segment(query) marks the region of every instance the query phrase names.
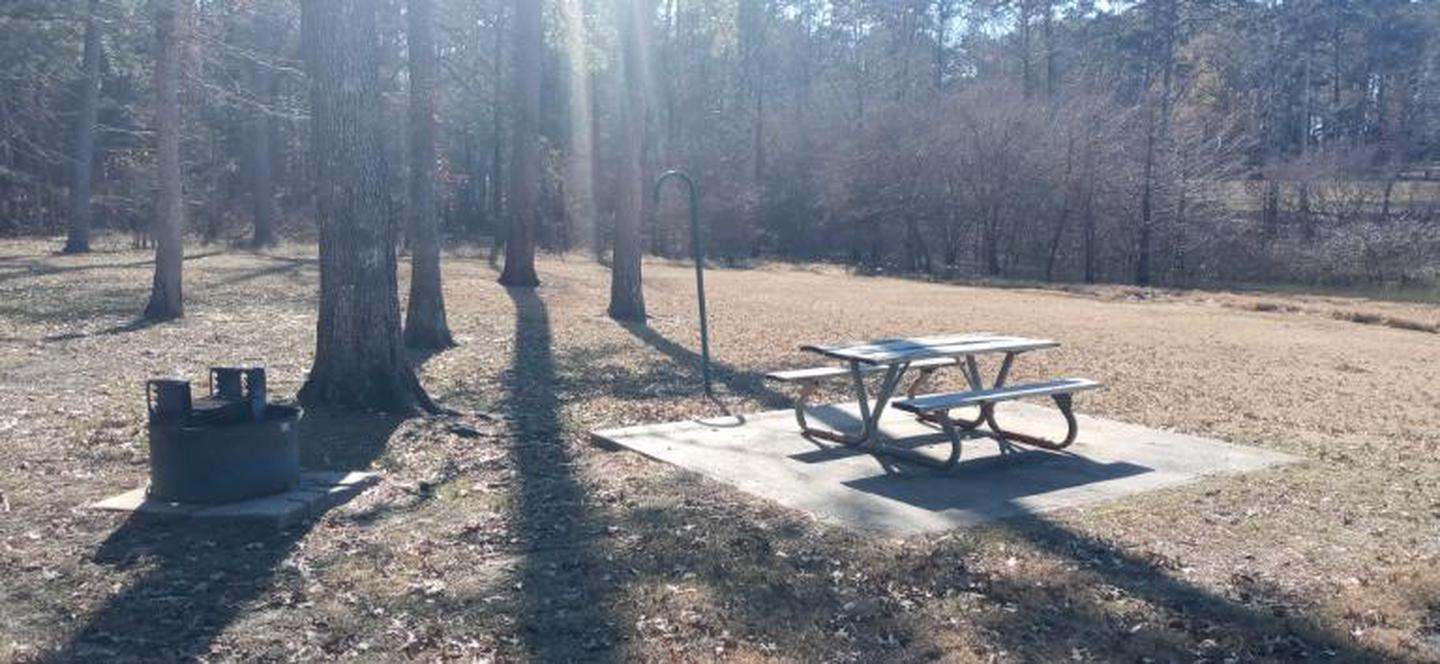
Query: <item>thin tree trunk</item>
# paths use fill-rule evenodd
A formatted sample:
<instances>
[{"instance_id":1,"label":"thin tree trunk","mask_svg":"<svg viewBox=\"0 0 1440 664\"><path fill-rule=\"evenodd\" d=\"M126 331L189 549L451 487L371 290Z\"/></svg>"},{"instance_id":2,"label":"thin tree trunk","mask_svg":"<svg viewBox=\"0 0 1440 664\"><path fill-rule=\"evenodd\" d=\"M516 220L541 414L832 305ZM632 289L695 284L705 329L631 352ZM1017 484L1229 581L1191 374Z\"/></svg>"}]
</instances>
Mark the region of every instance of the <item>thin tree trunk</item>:
<instances>
[{"instance_id":1,"label":"thin tree trunk","mask_svg":"<svg viewBox=\"0 0 1440 664\"><path fill-rule=\"evenodd\" d=\"M1176 208L1174 249L1175 261L1174 273L1183 279L1187 277L1187 245L1188 241L1187 222L1188 206L1189 202L1188 189L1189 183L1187 174L1182 168L1178 189Z\"/></svg>"},{"instance_id":2,"label":"thin tree trunk","mask_svg":"<svg viewBox=\"0 0 1440 664\"><path fill-rule=\"evenodd\" d=\"M937 14L933 55L933 78L932 85L935 91L942 91L944 87L945 76L948 65L947 58L947 50L949 34L948 30L953 11L952 0L939 0L936 10Z\"/></svg>"},{"instance_id":3,"label":"thin tree trunk","mask_svg":"<svg viewBox=\"0 0 1440 664\"><path fill-rule=\"evenodd\" d=\"M99 0L89 0L82 59L83 87L74 150L74 169L70 200L69 234L63 252L69 254L90 252L93 171L101 76L102 45L98 18Z\"/></svg>"},{"instance_id":4,"label":"thin tree trunk","mask_svg":"<svg viewBox=\"0 0 1440 664\"><path fill-rule=\"evenodd\" d=\"M1155 164L1157 153L1168 141L1171 85L1176 33L1177 9L1175 0L1169 0L1154 10L1156 14L1162 14L1163 24L1154 26L1161 34L1160 54L1161 84L1158 118L1152 102L1147 102L1147 131L1141 206L1141 218L1137 254L1135 281L1137 285L1148 286L1152 280L1152 245L1155 186ZM1147 74L1147 94L1149 78Z\"/></svg>"},{"instance_id":5,"label":"thin tree trunk","mask_svg":"<svg viewBox=\"0 0 1440 664\"><path fill-rule=\"evenodd\" d=\"M1262 204L1262 229L1266 238L1273 239L1280 235L1280 216L1279 212L1280 188L1279 181L1272 176L1267 176Z\"/></svg>"},{"instance_id":6,"label":"thin tree trunk","mask_svg":"<svg viewBox=\"0 0 1440 664\"><path fill-rule=\"evenodd\" d=\"M1139 237L1137 243L1137 257L1135 283L1141 286L1149 286L1151 278L1151 244L1153 216L1155 142L1154 115L1153 108L1148 110L1146 148L1143 171L1143 181L1141 201Z\"/></svg>"},{"instance_id":7,"label":"thin tree trunk","mask_svg":"<svg viewBox=\"0 0 1440 664\"><path fill-rule=\"evenodd\" d=\"M984 250L987 269L987 274L991 276L1000 276L1003 271L1000 260L1000 244L999 231L1001 212L1001 205L998 201L992 200L989 205L989 209L985 225Z\"/></svg>"},{"instance_id":8,"label":"thin tree trunk","mask_svg":"<svg viewBox=\"0 0 1440 664\"><path fill-rule=\"evenodd\" d=\"M643 209L642 157L646 107L646 73L642 45L653 12L645 11L653 0L620 0L618 4L621 24L621 72L625 90L621 121L623 128L620 150L619 195L616 217L609 316L618 320L644 321L646 317L642 283L641 239L640 234Z\"/></svg>"},{"instance_id":9,"label":"thin tree trunk","mask_svg":"<svg viewBox=\"0 0 1440 664\"><path fill-rule=\"evenodd\" d=\"M1043 22L1043 34L1045 41L1045 63L1046 93L1047 101L1053 102L1056 98L1058 78L1056 45L1053 25L1054 21L1054 0L1045 0L1043 6L1044 15Z\"/></svg>"},{"instance_id":10,"label":"thin tree trunk","mask_svg":"<svg viewBox=\"0 0 1440 664\"><path fill-rule=\"evenodd\" d=\"M508 233L508 225L500 225L505 216L504 185L504 100L501 95L501 83L504 79L504 70L506 51L504 44L505 27L503 5L495 4L492 64L491 75L495 85L496 99L491 106L491 126L492 130L489 180L487 194L488 216L492 224L492 245L489 258L490 265L495 265Z\"/></svg>"},{"instance_id":11,"label":"thin tree trunk","mask_svg":"<svg viewBox=\"0 0 1440 664\"><path fill-rule=\"evenodd\" d=\"M1022 73L1022 88L1024 96L1028 98L1032 92L1033 84L1031 49L1031 0L1019 0L1019 26Z\"/></svg>"},{"instance_id":12,"label":"thin tree trunk","mask_svg":"<svg viewBox=\"0 0 1440 664\"><path fill-rule=\"evenodd\" d=\"M302 0L303 40L310 84L312 161L317 177L316 211L320 233L320 297L314 365L298 397L306 406L326 406L405 413L435 409L407 363L403 348L397 290L395 238L396 222L388 200L383 132L387 130L380 92L376 30L378 0Z\"/></svg>"},{"instance_id":13,"label":"thin tree trunk","mask_svg":"<svg viewBox=\"0 0 1440 664\"><path fill-rule=\"evenodd\" d=\"M541 61L543 45L541 0L515 0L514 7L516 24L513 32L515 43L513 54L514 95L512 101L512 137L513 145L510 187L510 228L506 243L505 264L499 281L502 285L517 287L534 287L540 285L535 269L535 234L539 219L538 208L541 171L538 127L541 99Z\"/></svg>"},{"instance_id":14,"label":"thin tree trunk","mask_svg":"<svg viewBox=\"0 0 1440 664\"><path fill-rule=\"evenodd\" d=\"M156 259L151 296L143 314L145 320L160 321L183 317L182 278L184 207L180 165L180 125L181 117L179 94L183 20L179 0L157 0L155 16L156 34L156 58L153 76L156 103L157 165L157 193L152 231L155 239Z\"/></svg>"},{"instance_id":15,"label":"thin tree trunk","mask_svg":"<svg viewBox=\"0 0 1440 664\"><path fill-rule=\"evenodd\" d=\"M601 108L598 90L598 77L593 71L588 75L587 88L589 93L590 149L588 157L591 199L590 205L593 212L592 247L596 261L601 262L604 255L604 230L601 223L602 212L596 193L596 177L601 171L602 159Z\"/></svg>"},{"instance_id":16,"label":"thin tree trunk","mask_svg":"<svg viewBox=\"0 0 1440 664\"><path fill-rule=\"evenodd\" d=\"M253 78L256 100L260 108L255 112L252 131L252 186L254 223L252 245L260 249L275 244L275 222L278 215L274 186L271 108L274 94L273 74L268 59L273 56L275 24L260 10L253 19L253 26L255 45L262 55L262 59L254 63Z\"/></svg>"},{"instance_id":17,"label":"thin tree trunk","mask_svg":"<svg viewBox=\"0 0 1440 664\"><path fill-rule=\"evenodd\" d=\"M1067 147L1063 184L1062 202L1047 255L1045 271L1045 281L1050 282L1054 280L1054 272L1063 238L1068 225L1071 212L1071 194L1073 189L1071 182L1074 152L1074 137L1072 133L1067 138Z\"/></svg>"},{"instance_id":18,"label":"thin tree trunk","mask_svg":"<svg viewBox=\"0 0 1440 664\"><path fill-rule=\"evenodd\" d=\"M1380 221L1384 222L1388 222L1391 217L1392 200L1394 187L1397 178L1394 175L1387 178L1383 191L1382 206L1380 216Z\"/></svg>"},{"instance_id":19,"label":"thin tree trunk","mask_svg":"<svg viewBox=\"0 0 1440 664\"><path fill-rule=\"evenodd\" d=\"M572 108L569 118L568 152L566 156L567 214L576 222L583 237L574 239L589 245L596 252L598 219L595 198L594 152L598 138L594 131L592 73L586 52L589 36L586 14L580 0L563 0L566 12L565 39L566 47L574 54L568 70L568 79Z\"/></svg>"},{"instance_id":20,"label":"thin tree trunk","mask_svg":"<svg viewBox=\"0 0 1440 664\"><path fill-rule=\"evenodd\" d=\"M753 175L758 188L762 185L766 168L765 133L765 108L764 87L757 87L755 93L755 109L753 125Z\"/></svg>"},{"instance_id":21,"label":"thin tree trunk","mask_svg":"<svg viewBox=\"0 0 1440 664\"><path fill-rule=\"evenodd\" d=\"M1086 284L1092 284L1096 282L1097 276L1096 268L1097 264L1096 248L1097 230L1097 221L1093 207L1093 195L1088 193L1082 211L1083 223L1083 250L1084 256L1083 279Z\"/></svg>"},{"instance_id":22,"label":"thin tree trunk","mask_svg":"<svg viewBox=\"0 0 1440 664\"><path fill-rule=\"evenodd\" d=\"M412 275L403 335L406 346L423 349L442 349L455 345L447 323L442 285L440 241L436 206L435 183L436 144L435 116L436 56L433 35L433 0L408 0L408 38L410 81L410 146L411 156L409 228L409 242L412 254Z\"/></svg>"}]
</instances>

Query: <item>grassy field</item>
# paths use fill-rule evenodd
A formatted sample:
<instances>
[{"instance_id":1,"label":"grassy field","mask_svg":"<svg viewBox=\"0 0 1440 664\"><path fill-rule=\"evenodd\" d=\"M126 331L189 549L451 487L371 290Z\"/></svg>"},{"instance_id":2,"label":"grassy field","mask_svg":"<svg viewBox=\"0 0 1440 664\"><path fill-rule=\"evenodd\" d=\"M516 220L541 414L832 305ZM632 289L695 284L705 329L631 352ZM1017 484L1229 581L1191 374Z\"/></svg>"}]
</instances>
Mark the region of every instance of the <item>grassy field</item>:
<instances>
[{"instance_id":1,"label":"grassy field","mask_svg":"<svg viewBox=\"0 0 1440 664\"><path fill-rule=\"evenodd\" d=\"M785 407L789 400L759 378L767 369L808 364L798 344L975 329L1054 337L1065 346L1020 363L1024 372L1087 375L1112 386L1078 401L1081 412L1282 450L1305 459L1284 469L1141 495L1099 507L1007 521L982 528L900 540L863 538L638 455L600 450L585 442L589 429L715 414L698 388L692 274L684 265L647 264L648 326L621 326L605 318L608 272L581 257L543 259L539 291L505 291L483 259L456 255L446 259L446 294L459 348L417 360L428 389L462 416L403 420L380 415L307 414L303 437L308 466L381 469L385 482L315 523L282 534L148 522L78 508L145 481L142 379L229 362L264 361L275 393L293 395L310 363L318 269L308 249L290 248L262 255L193 248L185 264L188 318L176 324L137 327L151 275L147 254L116 249L84 257L52 257L50 243L8 242L0 251L0 661L238 660L697 661L1012 662L1440 661L1440 334L1440 306L1331 297L1095 288L1073 292L947 286L786 267L710 272L713 344L725 406L740 412Z\"/></svg>"}]
</instances>

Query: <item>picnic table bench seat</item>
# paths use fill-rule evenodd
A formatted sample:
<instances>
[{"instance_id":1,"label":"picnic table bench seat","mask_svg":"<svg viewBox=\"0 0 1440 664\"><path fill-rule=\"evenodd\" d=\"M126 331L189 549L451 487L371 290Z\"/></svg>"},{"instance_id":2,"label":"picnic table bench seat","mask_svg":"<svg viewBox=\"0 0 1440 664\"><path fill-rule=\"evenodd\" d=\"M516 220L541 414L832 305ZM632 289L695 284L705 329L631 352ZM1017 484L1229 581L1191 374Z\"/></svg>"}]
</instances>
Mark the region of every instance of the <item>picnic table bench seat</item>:
<instances>
[{"instance_id":1,"label":"picnic table bench seat","mask_svg":"<svg viewBox=\"0 0 1440 664\"><path fill-rule=\"evenodd\" d=\"M988 431L981 435L994 438L1002 442L1017 442L1048 449L1057 450L1069 447L1076 440L1078 425L1073 413L1073 395L1079 392L1103 388L1101 383L1087 378L1065 378L1040 382L1008 385L986 389L920 395L891 402L896 409L912 413L929 422L939 423L949 437L952 445L951 456L940 465L948 469L959 461L963 432L974 431L982 422L988 425ZM994 404L1017 399L1048 396L1054 400L1067 424L1066 438L1058 442L1039 437L1007 430L997 425ZM974 420L967 420L950 416L950 410L979 405L982 414Z\"/></svg>"},{"instance_id":2,"label":"picnic table bench seat","mask_svg":"<svg viewBox=\"0 0 1440 664\"><path fill-rule=\"evenodd\" d=\"M918 414L945 411L963 407L1013 400L1021 398L1072 394L1076 392L1101 388L1102 384L1086 378L1065 378L1045 382L1009 385L996 388L922 395L892 402L894 408Z\"/></svg>"},{"instance_id":3,"label":"picnic table bench seat","mask_svg":"<svg viewBox=\"0 0 1440 664\"><path fill-rule=\"evenodd\" d=\"M790 383L816 381L833 378L849 376L851 371L849 367L839 366L827 366L770 372L765 375L765 379L779 382ZM910 363L910 368L915 369L938 368L956 364L959 359L951 357L937 357L923 360L918 360ZM888 367L884 365L862 365L857 369L863 374L871 374L885 371Z\"/></svg>"}]
</instances>

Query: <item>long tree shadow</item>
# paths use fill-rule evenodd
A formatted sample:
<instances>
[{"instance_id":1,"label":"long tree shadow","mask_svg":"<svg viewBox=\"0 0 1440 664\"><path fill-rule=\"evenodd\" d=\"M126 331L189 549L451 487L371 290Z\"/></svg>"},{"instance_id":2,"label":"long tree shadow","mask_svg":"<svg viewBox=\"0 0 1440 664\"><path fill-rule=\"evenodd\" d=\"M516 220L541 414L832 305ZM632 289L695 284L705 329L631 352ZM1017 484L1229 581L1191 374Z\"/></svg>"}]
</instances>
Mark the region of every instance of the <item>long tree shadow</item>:
<instances>
[{"instance_id":1,"label":"long tree shadow","mask_svg":"<svg viewBox=\"0 0 1440 664\"><path fill-rule=\"evenodd\" d=\"M274 265L242 272L219 281L219 285L236 285L271 276L286 274L296 274L306 268L318 268L319 262L316 258L296 258L281 256L257 254L257 257L275 263Z\"/></svg>"},{"instance_id":2,"label":"long tree shadow","mask_svg":"<svg viewBox=\"0 0 1440 664\"><path fill-rule=\"evenodd\" d=\"M127 661L189 661L206 658L217 638L253 602L278 583L291 583L303 594L303 580L282 575L280 566L313 527L313 521L282 531L256 525L225 524L133 514L101 544L93 561L118 573L136 573L127 586L91 612L88 621L44 661L54 662ZM390 436L404 419L387 416L340 413L307 413L300 426L302 458L307 468L335 470L365 468L385 450Z\"/></svg>"},{"instance_id":3,"label":"long tree shadow","mask_svg":"<svg viewBox=\"0 0 1440 664\"><path fill-rule=\"evenodd\" d=\"M1013 650L1035 661L1060 661L1090 648L1123 652L1135 661L1258 661L1303 662L1326 661L1354 663L1390 660L1303 616L1289 615L1278 587L1256 589L1252 602L1237 602L1180 579L1174 561L1152 560L1090 535L1078 533L1040 514L1002 522L1001 526L1046 553L1078 564L1073 581L1083 592L1064 592L1062 580L990 579L988 593L1016 608L1016 612L988 626ZM1099 598L1137 600L1151 606L1160 624L1146 624L1136 617L1130 624L1118 624L1113 610L1106 610ZM1004 629L1013 617L1025 620L1031 629ZM1055 601L1063 594L1067 601Z\"/></svg>"},{"instance_id":4,"label":"long tree shadow","mask_svg":"<svg viewBox=\"0 0 1440 664\"><path fill-rule=\"evenodd\" d=\"M625 517L625 531L633 533L637 543L622 562L635 576L631 585L654 594L675 596L692 588L706 603L696 609L701 612L724 612L712 633L724 628L769 653L782 653L801 661L935 661L943 654L930 633L908 613L899 609L886 586L888 577L869 568L868 557L860 540L842 531L815 532L802 517L749 513L743 508L727 507L724 513L700 516L693 506L715 489L697 485L682 488L687 498L682 504L633 511ZM965 576L960 553L949 559L926 558L924 571L936 574L929 581L962 585L957 579ZM682 477L674 481L696 484L694 477ZM643 636L649 625L636 623ZM712 523L697 527L702 517Z\"/></svg>"},{"instance_id":5,"label":"long tree shadow","mask_svg":"<svg viewBox=\"0 0 1440 664\"><path fill-rule=\"evenodd\" d=\"M534 289L512 288L506 290L517 312L513 365L507 377L506 415L513 430L513 457L518 485L514 528L525 547L519 581L523 590L521 623L523 644L532 659L549 662L613 660L619 636L607 610L613 577L605 571L605 561L592 549L596 527L587 508L585 490L573 467L573 459L561 420L548 309Z\"/></svg>"},{"instance_id":6,"label":"long tree shadow","mask_svg":"<svg viewBox=\"0 0 1440 664\"><path fill-rule=\"evenodd\" d=\"M732 393L753 399L768 408L788 408L791 401L789 397L767 386L762 374L739 370L725 363L716 362L711 358L712 379L728 388ZM621 327L647 345L668 356L679 365L694 367L695 377L693 384L699 385L701 381L698 368L702 361L701 355L664 336L641 322L623 321L618 323Z\"/></svg>"},{"instance_id":7,"label":"long tree shadow","mask_svg":"<svg viewBox=\"0 0 1440 664\"><path fill-rule=\"evenodd\" d=\"M154 264L154 258L120 263L104 263L58 266L45 261L31 258L22 265L6 265L4 269L11 269L15 271L0 274L0 282L10 281L25 278L107 269L130 269L150 266ZM221 255L223 251L216 250L185 255L182 260L188 262Z\"/></svg>"},{"instance_id":8,"label":"long tree shadow","mask_svg":"<svg viewBox=\"0 0 1440 664\"><path fill-rule=\"evenodd\" d=\"M976 538L948 535L918 547L879 555L859 540L833 531L807 535L802 520L758 515L736 519L732 500L722 513L702 515L682 505L629 513L624 522L640 544L621 564L636 574L635 585L697 584L712 606L723 607L728 620L738 621L746 639L780 646L782 652L821 653L818 659L856 659L860 661L929 661L970 640L959 634L980 635L987 651L1008 653L1018 661L1149 661L1384 662L1387 658L1350 640L1343 634L1285 610L1297 604L1276 587L1252 588L1253 597L1237 601L1183 580L1174 560L1152 559L1035 513L1000 521L991 528L1060 561L1065 571L1036 576L1023 571L972 565ZM686 496L704 495L704 486L685 489ZM936 617L958 619L949 627L933 622ZM689 533L702 517L713 522Z\"/></svg>"},{"instance_id":9,"label":"long tree shadow","mask_svg":"<svg viewBox=\"0 0 1440 664\"><path fill-rule=\"evenodd\" d=\"M148 320L142 317L123 324L115 325L92 332L70 332L42 337L43 342L62 342L100 336L111 336L141 331L154 326L158 322Z\"/></svg>"}]
</instances>

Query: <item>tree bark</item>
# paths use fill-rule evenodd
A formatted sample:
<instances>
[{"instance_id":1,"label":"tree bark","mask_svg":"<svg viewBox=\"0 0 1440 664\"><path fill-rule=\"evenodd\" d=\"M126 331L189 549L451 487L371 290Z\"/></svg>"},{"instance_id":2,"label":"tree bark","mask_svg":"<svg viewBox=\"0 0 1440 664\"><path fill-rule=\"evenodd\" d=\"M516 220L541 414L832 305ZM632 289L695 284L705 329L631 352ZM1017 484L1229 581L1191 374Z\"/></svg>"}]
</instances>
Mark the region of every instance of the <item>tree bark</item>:
<instances>
[{"instance_id":1,"label":"tree bark","mask_svg":"<svg viewBox=\"0 0 1440 664\"><path fill-rule=\"evenodd\" d=\"M1028 98L1032 93L1033 81L1031 50L1031 0L1018 0L1018 16L1022 72L1022 88L1024 96Z\"/></svg>"},{"instance_id":2,"label":"tree bark","mask_svg":"<svg viewBox=\"0 0 1440 664\"><path fill-rule=\"evenodd\" d=\"M1159 67L1161 71L1161 84L1158 115L1153 103L1147 100L1147 131L1141 203L1141 216L1137 252L1135 284L1148 287L1152 281L1152 241L1154 221L1155 173L1157 154L1168 143L1171 102L1171 91L1178 12L1175 0L1169 1L1155 5L1152 27L1159 35ZM1147 71L1146 82L1147 97L1153 96L1149 93L1149 76Z\"/></svg>"},{"instance_id":3,"label":"tree bark","mask_svg":"<svg viewBox=\"0 0 1440 664\"><path fill-rule=\"evenodd\" d=\"M386 129L378 76L377 29L377 0L304 0L301 5L304 47L310 84L312 160L316 175L316 209L319 228L320 297L314 365L298 396L304 405L406 413L437 410L420 385L406 359L403 349L397 291L395 233L397 224L388 201L386 168L382 134Z\"/></svg>"},{"instance_id":4,"label":"tree bark","mask_svg":"<svg viewBox=\"0 0 1440 664\"><path fill-rule=\"evenodd\" d=\"M90 0L87 14L82 61L82 85L81 104L77 121L74 151L74 168L70 200L69 234L63 252L69 254L90 252L93 171L101 76L102 46L98 18L99 0Z\"/></svg>"},{"instance_id":5,"label":"tree bark","mask_svg":"<svg viewBox=\"0 0 1440 664\"><path fill-rule=\"evenodd\" d=\"M620 148L619 193L615 225L610 304L608 308L609 317L619 320L645 321L646 316L642 282L641 240L640 233L643 209L642 154L646 109L646 73L642 47L653 12L646 10L652 0L620 0L617 5L621 13L621 74L625 88L621 116L623 131Z\"/></svg>"},{"instance_id":6,"label":"tree bark","mask_svg":"<svg viewBox=\"0 0 1440 664\"><path fill-rule=\"evenodd\" d=\"M590 151L588 157L591 199L591 208L594 214L593 219L591 240L593 253L597 262L603 262L604 254L604 229L601 223L602 212L596 192L596 182L602 167L602 152L603 152L600 96L598 92L598 77L593 70L588 76L587 89L589 93L589 117Z\"/></svg>"},{"instance_id":7,"label":"tree bark","mask_svg":"<svg viewBox=\"0 0 1440 664\"><path fill-rule=\"evenodd\" d=\"M1043 36L1045 40L1045 69L1046 95L1047 101L1054 102L1057 91L1057 81L1058 77L1056 40L1054 33L1054 0L1043 0Z\"/></svg>"},{"instance_id":8,"label":"tree bark","mask_svg":"<svg viewBox=\"0 0 1440 664\"><path fill-rule=\"evenodd\" d=\"M1096 254L1097 232L1097 221L1093 206L1093 193L1087 192L1082 214L1083 222L1083 281L1087 284L1094 284L1097 279L1097 258Z\"/></svg>"},{"instance_id":9,"label":"tree bark","mask_svg":"<svg viewBox=\"0 0 1440 664\"><path fill-rule=\"evenodd\" d=\"M433 34L433 0L410 0L408 8L408 37L411 105L409 110L411 163L410 184L409 238L412 255L412 275L404 329L404 341L408 347L423 349L443 349L455 345L447 321L442 288L441 253L435 190L436 137L435 120L436 56Z\"/></svg>"},{"instance_id":10,"label":"tree bark","mask_svg":"<svg viewBox=\"0 0 1440 664\"><path fill-rule=\"evenodd\" d=\"M274 190L272 124L270 115L274 92L273 73L268 58L273 55L274 33L276 26L263 13L263 9L253 17L254 44L262 55L262 60L254 63L253 79L254 91L259 109L255 112L252 129L252 175L254 223L252 245L257 248L268 247L275 243L275 223L278 213Z\"/></svg>"},{"instance_id":11,"label":"tree bark","mask_svg":"<svg viewBox=\"0 0 1440 664\"><path fill-rule=\"evenodd\" d=\"M504 99L497 98L491 106L490 169L487 180L487 218L493 226L489 229L493 235L489 261L493 266L498 258L497 252L503 247L508 230L499 226L503 218L505 209L503 191L505 180L504 148ZM493 50L491 61L491 73L497 92L503 79L506 54L504 43L505 26L503 6L496 3L494 7Z\"/></svg>"},{"instance_id":12,"label":"tree bark","mask_svg":"<svg viewBox=\"0 0 1440 664\"><path fill-rule=\"evenodd\" d=\"M1073 134L1073 124L1067 131L1067 144L1064 173L1062 180L1061 205L1054 228L1046 259L1044 281L1053 283L1055 268L1059 254L1060 247L1067 229L1072 208L1071 195L1074 188L1071 183L1073 170L1074 148L1075 140Z\"/></svg>"},{"instance_id":13,"label":"tree bark","mask_svg":"<svg viewBox=\"0 0 1440 664\"><path fill-rule=\"evenodd\" d=\"M1154 109L1147 109L1147 126L1146 149L1143 170L1143 181L1140 208L1141 215L1138 238L1136 247L1137 255L1135 283L1141 286L1149 286L1151 279L1151 246L1153 215L1155 146L1156 140L1154 125Z\"/></svg>"},{"instance_id":14,"label":"tree bark","mask_svg":"<svg viewBox=\"0 0 1440 664\"><path fill-rule=\"evenodd\" d=\"M506 244L504 269L499 280L502 285L518 287L534 287L540 285L535 269L535 233L538 220L539 191L541 174L538 125L541 101L542 11L540 0L515 0L514 95L512 107L512 171L510 183L510 229Z\"/></svg>"},{"instance_id":15,"label":"tree bark","mask_svg":"<svg viewBox=\"0 0 1440 664\"><path fill-rule=\"evenodd\" d=\"M579 0L563 0L566 5L566 48L573 53L568 72L568 79L571 103L565 185L567 214L577 223L580 236L576 240L589 246L592 251L598 251L597 243L599 223L595 197L595 153L598 137L594 131L595 121L593 114L593 73L589 66L589 60L585 53L590 34L584 9Z\"/></svg>"},{"instance_id":16,"label":"tree bark","mask_svg":"<svg viewBox=\"0 0 1440 664\"><path fill-rule=\"evenodd\" d=\"M157 191L152 231L155 242L156 260L151 296L142 316L150 322L183 318L182 278L184 207L180 165L180 60L183 50L181 6L179 0L155 0L156 58L153 77L156 105L157 163Z\"/></svg>"}]
</instances>

